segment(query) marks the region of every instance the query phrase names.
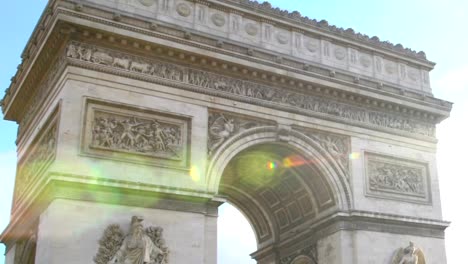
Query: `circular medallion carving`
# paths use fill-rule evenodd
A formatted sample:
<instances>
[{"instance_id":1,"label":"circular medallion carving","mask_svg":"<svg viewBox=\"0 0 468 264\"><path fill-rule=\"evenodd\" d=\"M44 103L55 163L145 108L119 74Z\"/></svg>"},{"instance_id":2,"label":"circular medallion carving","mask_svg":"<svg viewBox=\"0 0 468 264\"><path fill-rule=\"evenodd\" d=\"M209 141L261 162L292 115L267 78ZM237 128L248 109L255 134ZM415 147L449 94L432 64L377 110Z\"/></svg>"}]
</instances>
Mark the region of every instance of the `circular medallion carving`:
<instances>
[{"instance_id":1,"label":"circular medallion carving","mask_svg":"<svg viewBox=\"0 0 468 264\"><path fill-rule=\"evenodd\" d=\"M313 53L314 53L318 51L319 50L319 46L318 42L311 40L309 41L305 44L306 49L310 52Z\"/></svg>"},{"instance_id":2,"label":"circular medallion carving","mask_svg":"<svg viewBox=\"0 0 468 264\"><path fill-rule=\"evenodd\" d=\"M345 59L346 55L346 53L345 49L338 47L336 49L335 47L334 54L336 59L341 60Z\"/></svg>"},{"instance_id":3,"label":"circular medallion carving","mask_svg":"<svg viewBox=\"0 0 468 264\"><path fill-rule=\"evenodd\" d=\"M370 67L371 63L372 65L372 61L370 57L371 56L365 55L361 55L359 59L360 60L360 64L364 67L366 68Z\"/></svg>"},{"instance_id":4,"label":"circular medallion carving","mask_svg":"<svg viewBox=\"0 0 468 264\"><path fill-rule=\"evenodd\" d=\"M220 13L216 13L211 16L211 21L212 19L213 24L219 27L220 27L224 26L226 22L226 18L221 14Z\"/></svg>"},{"instance_id":5,"label":"circular medallion carving","mask_svg":"<svg viewBox=\"0 0 468 264\"><path fill-rule=\"evenodd\" d=\"M395 64L391 62L387 62L386 64L385 62L384 69L385 67L385 72L388 74L395 74L396 72L396 66Z\"/></svg>"},{"instance_id":6,"label":"circular medallion carving","mask_svg":"<svg viewBox=\"0 0 468 264\"><path fill-rule=\"evenodd\" d=\"M245 26L245 30L248 35L255 36L257 35L259 30L257 25L253 23L247 23Z\"/></svg>"},{"instance_id":7,"label":"circular medallion carving","mask_svg":"<svg viewBox=\"0 0 468 264\"><path fill-rule=\"evenodd\" d=\"M277 40L279 43L285 45L283 44L288 44L289 42L289 38L287 33L285 32L278 32L276 36Z\"/></svg>"},{"instance_id":8,"label":"circular medallion carving","mask_svg":"<svg viewBox=\"0 0 468 264\"><path fill-rule=\"evenodd\" d=\"M157 0L139 0L140 3L145 6L149 7L154 5L156 1Z\"/></svg>"},{"instance_id":9,"label":"circular medallion carving","mask_svg":"<svg viewBox=\"0 0 468 264\"><path fill-rule=\"evenodd\" d=\"M189 5L185 3L180 3L176 6L176 10L179 15L183 17L187 17L190 16L191 12L191 9Z\"/></svg>"}]
</instances>

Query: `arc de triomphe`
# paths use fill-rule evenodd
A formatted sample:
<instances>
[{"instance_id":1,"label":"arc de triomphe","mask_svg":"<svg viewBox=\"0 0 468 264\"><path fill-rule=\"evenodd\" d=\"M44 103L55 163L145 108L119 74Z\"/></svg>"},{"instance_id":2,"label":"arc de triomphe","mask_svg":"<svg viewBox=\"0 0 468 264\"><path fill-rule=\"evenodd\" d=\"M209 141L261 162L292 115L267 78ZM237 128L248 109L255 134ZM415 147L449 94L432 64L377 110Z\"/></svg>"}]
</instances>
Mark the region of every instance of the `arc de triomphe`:
<instances>
[{"instance_id":1,"label":"arc de triomphe","mask_svg":"<svg viewBox=\"0 0 468 264\"><path fill-rule=\"evenodd\" d=\"M432 97L429 78L434 63L427 60L425 54L347 30L274 8L269 4L237 0L50 0L22 56L22 62L2 102L5 119L19 122L17 144L19 157L11 222L0 238L6 246L7 264L98 263L129 263L216 264L216 235L217 207L227 200L239 208L253 226L259 249L251 255L259 264L318 263L322 264L409 263L445 263L444 230L449 224L442 220L436 164L435 125L450 115L451 103Z\"/></svg>"}]
</instances>

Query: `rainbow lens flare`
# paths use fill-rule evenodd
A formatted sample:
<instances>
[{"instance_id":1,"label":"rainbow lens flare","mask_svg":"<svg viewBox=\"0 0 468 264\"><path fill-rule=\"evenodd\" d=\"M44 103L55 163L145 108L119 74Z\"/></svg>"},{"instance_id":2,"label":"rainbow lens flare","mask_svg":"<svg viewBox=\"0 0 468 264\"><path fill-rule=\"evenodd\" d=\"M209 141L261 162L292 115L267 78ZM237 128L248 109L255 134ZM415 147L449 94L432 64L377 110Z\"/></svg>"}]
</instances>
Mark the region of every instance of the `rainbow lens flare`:
<instances>
[{"instance_id":1,"label":"rainbow lens flare","mask_svg":"<svg viewBox=\"0 0 468 264\"><path fill-rule=\"evenodd\" d=\"M285 158L283 161L283 166L286 168L298 167L306 164L307 163L301 156L295 155L294 156L290 156Z\"/></svg>"},{"instance_id":2,"label":"rainbow lens flare","mask_svg":"<svg viewBox=\"0 0 468 264\"><path fill-rule=\"evenodd\" d=\"M279 165L275 162L268 162L267 167L269 170L273 170L277 168L278 166Z\"/></svg>"}]
</instances>

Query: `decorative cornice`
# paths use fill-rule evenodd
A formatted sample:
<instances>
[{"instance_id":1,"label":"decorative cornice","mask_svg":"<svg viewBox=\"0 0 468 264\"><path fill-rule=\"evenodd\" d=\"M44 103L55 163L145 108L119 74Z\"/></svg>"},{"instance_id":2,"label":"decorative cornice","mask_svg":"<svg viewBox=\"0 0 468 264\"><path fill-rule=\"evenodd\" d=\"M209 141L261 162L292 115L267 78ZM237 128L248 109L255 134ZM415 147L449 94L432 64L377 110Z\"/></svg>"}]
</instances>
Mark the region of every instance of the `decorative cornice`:
<instances>
[{"instance_id":1,"label":"decorative cornice","mask_svg":"<svg viewBox=\"0 0 468 264\"><path fill-rule=\"evenodd\" d=\"M268 245L251 254L256 259L266 255L272 250L276 250L281 253L287 255L294 251L299 243L313 245L318 241L335 233L341 231L355 231L378 232L400 235L410 235L433 238L444 238L444 230L449 226L449 222L434 219L418 218L400 215L387 214L354 210L349 212L338 212L325 216L299 228L289 233L288 236L283 238L280 245Z\"/></svg>"},{"instance_id":2,"label":"decorative cornice","mask_svg":"<svg viewBox=\"0 0 468 264\"><path fill-rule=\"evenodd\" d=\"M404 88L393 87L362 78L357 78L358 82L357 84L355 79L346 85L357 86L362 89L372 90L374 92L384 94L400 93L405 96L398 96L400 100L406 97L417 98L423 98L417 101L428 106L439 108L443 111L449 111L451 107L451 103L425 95L418 94L411 91L401 90ZM268 57L272 62L272 66L316 77L327 80L333 79L337 81L353 79L345 74L321 68L311 65L303 65L302 63L282 58L279 62L277 59ZM148 24L148 29L137 29L133 27L124 26L122 23L116 23L109 20L104 23L114 26L136 31L139 33L153 35L174 41L206 49L206 45L212 43L204 37L191 34L191 40L175 40L165 35L179 36L176 29L171 29L166 26L157 25L157 27L153 27L153 23ZM234 45L234 44L222 42L220 47L219 41L213 40L213 51L214 51L248 60L252 60L260 63L259 59L263 61L267 58L266 55L252 50L251 52L253 56L249 56L233 54L232 52L249 54L249 50ZM5 112L12 96L16 93L18 86L20 86L19 82L13 82L7 91L3 103L3 110ZM80 13L69 12L62 9L59 9L54 12L54 16L60 13L66 15L79 16L85 19L90 19L100 23L105 21L95 17L92 18ZM16 75L14 80L22 80L25 72L21 69L29 67L32 62L30 59L24 61ZM66 34L72 33L74 28L65 28L60 31ZM194 45L194 41L201 42L205 45ZM125 18L126 23L130 21L134 18ZM445 117L437 117L439 123ZM102 37L102 33L98 33L95 37ZM146 43L143 47L152 49ZM414 111L415 114L424 114L418 111ZM248 73L257 74L256 70ZM262 73L262 77L271 77L263 74ZM89 36L90 32L84 32ZM126 39L125 43L130 43ZM109 37L109 41L113 38ZM99 11L103 14L104 11ZM414 110L409 109L410 112ZM301 85L301 83L296 84Z\"/></svg>"},{"instance_id":3,"label":"decorative cornice","mask_svg":"<svg viewBox=\"0 0 468 264\"><path fill-rule=\"evenodd\" d=\"M147 208L169 210L176 210L213 215L217 215L212 206L216 207L220 205L214 200L215 194L191 189L173 188L151 184L138 183L129 181L70 174L56 173L51 172L41 176L41 179L35 184L35 188L30 191L25 198L21 200L21 204L12 212L12 217L9 224L0 236L0 243L10 244L15 241L24 230L25 226L30 225L49 205L53 201L59 199L94 202L107 203L130 206L142 206ZM117 194L122 197L121 193L114 190L125 190L124 199L115 199ZM158 196L158 203L147 202L153 199ZM95 186L92 191L88 187ZM93 196L89 193L93 191Z\"/></svg>"},{"instance_id":4,"label":"decorative cornice","mask_svg":"<svg viewBox=\"0 0 468 264\"><path fill-rule=\"evenodd\" d=\"M371 37L367 35L356 32L351 28L346 29L331 25L325 20L317 21L316 19L312 19L306 16L302 16L300 12L296 11L291 12L272 6L269 2L265 1L262 3L250 0L219 0L223 2L236 5L257 12L262 12L266 14L271 15L306 25L322 31L328 32L340 37L344 37L364 44L373 46L395 52L405 56L409 56L420 60L429 62L426 58L426 54L422 51L418 52L408 48L406 48L401 44L394 44L388 41L382 41L376 36Z\"/></svg>"}]
</instances>

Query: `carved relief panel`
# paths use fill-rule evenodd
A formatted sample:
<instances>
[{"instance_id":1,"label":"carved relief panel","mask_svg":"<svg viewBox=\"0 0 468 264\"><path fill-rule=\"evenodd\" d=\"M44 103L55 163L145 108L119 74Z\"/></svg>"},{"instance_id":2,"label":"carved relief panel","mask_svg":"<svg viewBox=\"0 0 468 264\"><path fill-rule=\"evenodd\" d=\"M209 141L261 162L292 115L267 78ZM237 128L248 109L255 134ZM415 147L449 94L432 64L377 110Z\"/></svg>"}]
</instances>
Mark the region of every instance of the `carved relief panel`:
<instances>
[{"instance_id":1,"label":"carved relief panel","mask_svg":"<svg viewBox=\"0 0 468 264\"><path fill-rule=\"evenodd\" d=\"M189 141L190 121L189 117L177 116L171 114L131 107L125 107L114 105L107 103L88 100L87 103L82 145L82 150L83 154L96 156L133 162L172 167L187 168L189 161Z\"/></svg>"},{"instance_id":2,"label":"carved relief panel","mask_svg":"<svg viewBox=\"0 0 468 264\"><path fill-rule=\"evenodd\" d=\"M208 134L208 150L210 155L223 144L231 137L244 131L251 128L256 127L276 124L271 121L260 120L243 116L224 113L216 111L210 111L209 115Z\"/></svg>"},{"instance_id":3,"label":"carved relief panel","mask_svg":"<svg viewBox=\"0 0 468 264\"><path fill-rule=\"evenodd\" d=\"M20 199L19 198L24 194L26 190L50 165L55 158L56 154L58 123L58 116L59 110L56 110L52 116L46 123L31 144L23 158L18 163L18 169L15 188L15 193L14 206L16 206Z\"/></svg>"},{"instance_id":4,"label":"carved relief panel","mask_svg":"<svg viewBox=\"0 0 468 264\"><path fill-rule=\"evenodd\" d=\"M405 159L397 158L369 153L365 153L366 173L366 195L382 198L393 199L412 202L427 203L431 202L428 167L426 163L419 162Z\"/></svg>"}]
</instances>

